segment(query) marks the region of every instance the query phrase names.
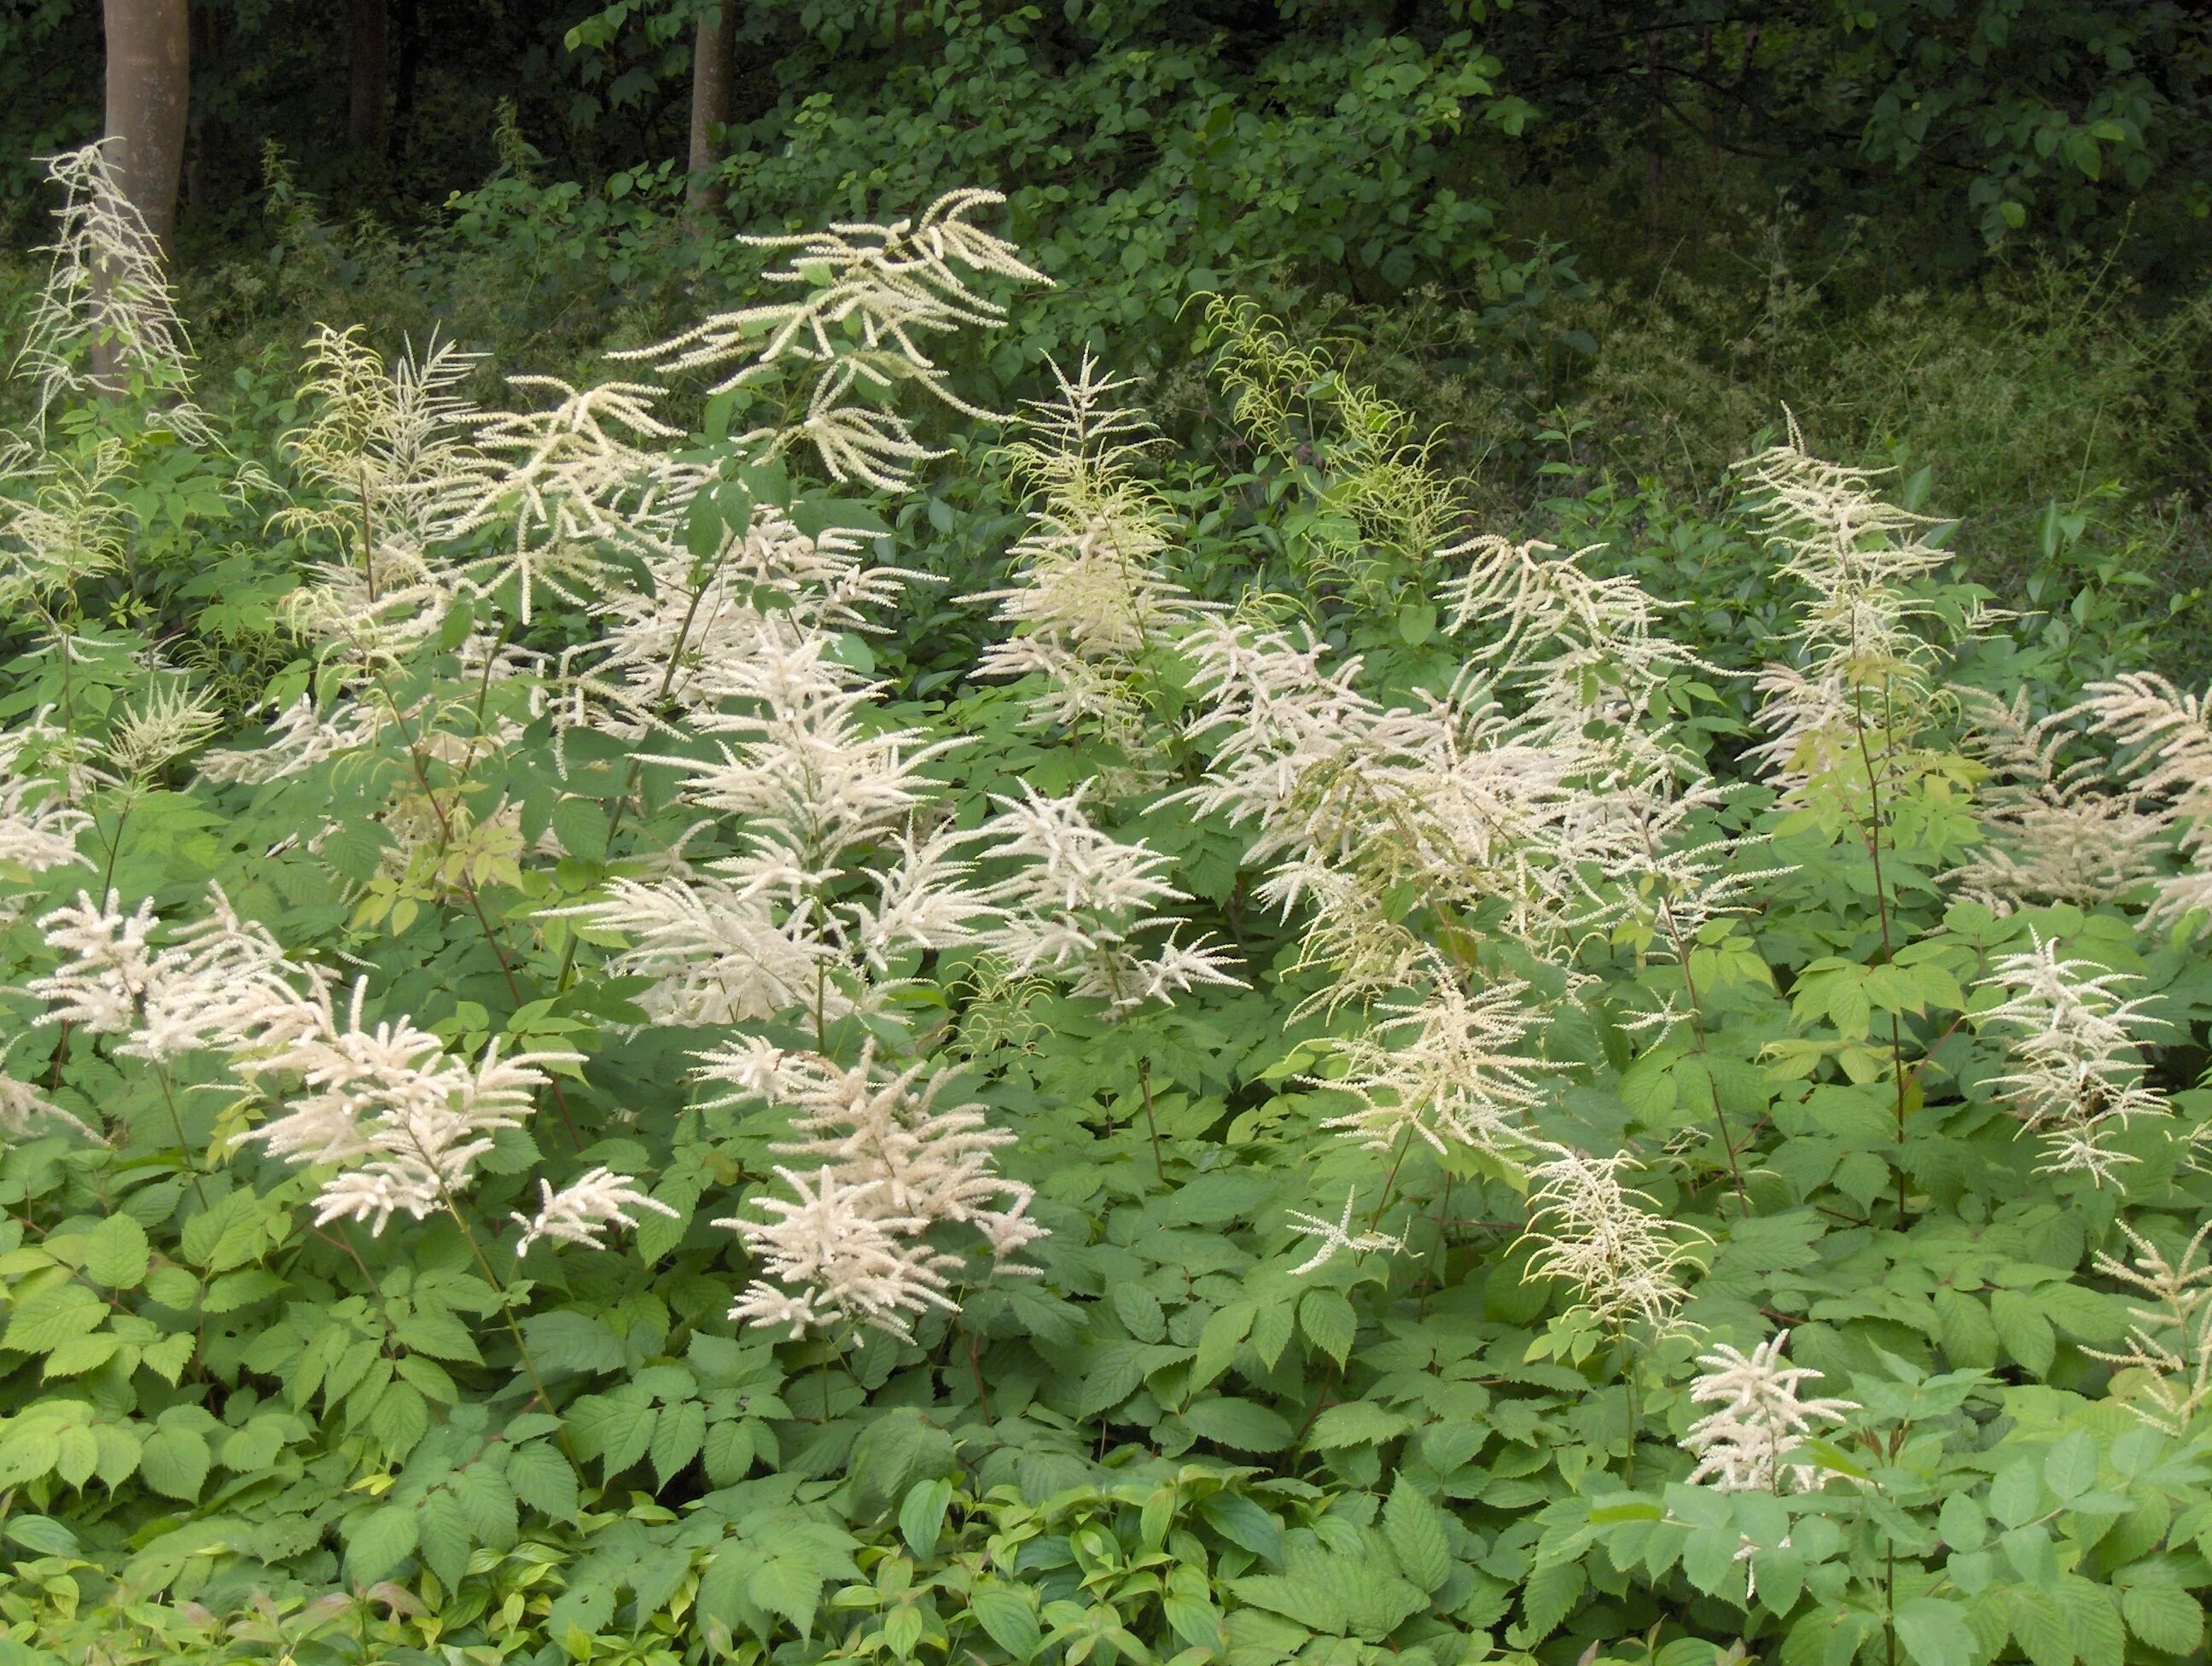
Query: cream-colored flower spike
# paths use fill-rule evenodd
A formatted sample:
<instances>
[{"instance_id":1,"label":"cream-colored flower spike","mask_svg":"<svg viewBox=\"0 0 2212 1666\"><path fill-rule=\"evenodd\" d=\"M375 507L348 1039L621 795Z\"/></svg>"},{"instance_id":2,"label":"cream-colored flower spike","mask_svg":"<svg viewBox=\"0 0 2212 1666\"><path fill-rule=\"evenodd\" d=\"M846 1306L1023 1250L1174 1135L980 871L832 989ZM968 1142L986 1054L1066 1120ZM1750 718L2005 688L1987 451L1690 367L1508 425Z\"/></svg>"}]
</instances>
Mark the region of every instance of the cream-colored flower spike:
<instances>
[{"instance_id":1,"label":"cream-colored flower spike","mask_svg":"<svg viewBox=\"0 0 2212 1666\"><path fill-rule=\"evenodd\" d=\"M1656 1213L1654 1199L1621 1183L1620 1172L1638 1166L1627 1153L1599 1158L1564 1146L1545 1145L1546 1159L1529 1167L1529 1237L1537 1244L1528 1262L1526 1278L1558 1278L1576 1290L1583 1305L1603 1323L1616 1328L1639 1322L1655 1331L1667 1328L1686 1295L1680 1269L1692 1260L1691 1240L1705 1237L1693 1229L1672 1225Z\"/></svg>"},{"instance_id":2,"label":"cream-colored flower spike","mask_svg":"<svg viewBox=\"0 0 2212 1666\"><path fill-rule=\"evenodd\" d=\"M62 739L61 733L45 725L44 714L21 728L0 733L0 860L33 874L70 865L92 866L91 859L76 849L76 837L94 826L92 817L73 805L66 771L46 769L24 772L21 767L27 751ZM4 928L9 916L0 910L0 928Z\"/></svg>"},{"instance_id":3,"label":"cream-colored flower spike","mask_svg":"<svg viewBox=\"0 0 2212 1666\"><path fill-rule=\"evenodd\" d=\"M788 252L787 264L763 274L768 283L805 287L805 298L720 313L665 342L614 356L648 363L665 374L721 373L711 392L730 392L789 361L811 380L804 417L793 427L757 429L737 437L737 444L776 453L801 440L812 443L831 477L893 489L907 483L916 464L937 453L920 443L908 420L891 411L856 408L850 402L857 393L890 392L909 381L964 416L990 417L957 396L923 344L930 335L1001 323L1006 309L970 289L969 276L986 273L1024 283L1048 283L1047 277L1019 259L1013 245L969 223L967 216L1004 201L997 192L969 189L946 193L917 217L885 224L849 223L797 235L742 237L750 246Z\"/></svg>"},{"instance_id":4,"label":"cream-colored flower spike","mask_svg":"<svg viewBox=\"0 0 2212 1666\"><path fill-rule=\"evenodd\" d=\"M2057 902L2086 907L2118 903L2154 878L2169 824L2139 786L2108 791L2106 763L2095 757L2062 765L2063 752L2078 737L2080 708L2032 719L2024 687L2009 704L1980 690L1958 690L1968 725L1966 743L1990 766L1990 777L1981 787L1980 818L1988 839L1972 860L1948 877L2003 912L2028 903Z\"/></svg>"},{"instance_id":5,"label":"cream-colored flower spike","mask_svg":"<svg viewBox=\"0 0 2212 1666\"><path fill-rule=\"evenodd\" d=\"M1695 1380L1689 1395L1692 1402L1719 1408L1694 1422L1680 1444L1698 1460L1687 1481L1692 1484L1706 1483L1721 1492L1814 1491L1820 1485L1820 1472L1813 1466L1789 1462L1791 1450L1821 1427L1840 1422L1857 1405L1844 1399L1802 1399L1801 1384L1822 1378L1820 1371L1788 1365L1783 1356L1790 1332L1784 1330L1755 1347L1748 1356L1723 1343L1698 1359L1705 1370Z\"/></svg>"},{"instance_id":6,"label":"cream-colored flower spike","mask_svg":"<svg viewBox=\"0 0 2212 1666\"><path fill-rule=\"evenodd\" d=\"M1062 726L1093 723L1105 738L1137 758L1144 751L1144 714L1133 687L1146 651L1174 640L1205 611L1162 569L1161 558L1175 541L1170 508L1135 471L1148 447L1146 424L1115 403L1127 382L1105 377L1087 354L1073 379L1054 365L1059 392L1052 400L1031 403L1030 437L1006 447L1011 471L1038 496L1028 532L1009 553L1016 585L969 598L998 604L994 618L1012 634L987 649L976 669L981 677L1044 675L1050 687L1031 703L1036 716Z\"/></svg>"},{"instance_id":7,"label":"cream-colored flower spike","mask_svg":"<svg viewBox=\"0 0 2212 1666\"><path fill-rule=\"evenodd\" d=\"M45 249L52 261L13 369L36 380L40 424L60 398L96 388L102 376L139 376L155 397L143 405L150 419L191 443L208 443L212 436L205 416L191 400L190 343L176 313L161 247L119 182L110 150L118 142L110 137L48 159L46 173L64 192L56 241Z\"/></svg>"},{"instance_id":8,"label":"cream-colored flower spike","mask_svg":"<svg viewBox=\"0 0 2212 1666\"><path fill-rule=\"evenodd\" d=\"M2212 1225L2198 1228L2177 1262L2125 1220L2118 1223L2134 1253L2127 1262L2100 1250L2094 1258L2097 1271L2148 1298L2149 1305L2130 1307L2130 1329L2124 1351L2083 1350L2093 1356L2136 1375L2137 1390L2128 1399L2130 1408L2141 1420L2178 1439L2185 1438L2199 1410L2212 1401L2212 1265L2203 1254Z\"/></svg>"},{"instance_id":9,"label":"cream-colored flower spike","mask_svg":"<svg viewBox=\"0 0 2212 1666\"><path fill-rule=\"evenodd\" d=\"M2172 927L2202 911L2199 930L2212 929L2212 707L2202 695L2184 694L2155 673L2134 673L2092 685L2081 708L2091 715L2099 729L2135 752L2130 765L2146 799L2162 808L2179 833L2179 848L2187 866L2179 874L2159 878L2156 899L2145 918L2154 927Z\"/></svg>"},{"instance_id":10,"label":"cream-colored flower spike","mask_svg":"<svg viewBox=\"0 0 2212 1666\"><path fill-rule=\"evenodd\" d=\"M2032 950L2003 956L1976 988L1999 990L2010 998L1979 1015L1978 1025L2006 1033L2014 1070L1989 1084L2007 1099L2013 1115L2042 1139L2046 1159L2039 1172L2086 1172L2098 1186L2114 1179L2117 1169L2140 1160L2110 1146L2111 1138L2138 1117L2163 1118L2172 1114L2166 1098L2144 1082L2145 1063L2136 1030L2164 1022L2142 1012L2143 1001L2122 1000L2118 989L2137 980L2085 960L2063 958L2057 943L2037 934Z\"/></svg>"}]
</instances>

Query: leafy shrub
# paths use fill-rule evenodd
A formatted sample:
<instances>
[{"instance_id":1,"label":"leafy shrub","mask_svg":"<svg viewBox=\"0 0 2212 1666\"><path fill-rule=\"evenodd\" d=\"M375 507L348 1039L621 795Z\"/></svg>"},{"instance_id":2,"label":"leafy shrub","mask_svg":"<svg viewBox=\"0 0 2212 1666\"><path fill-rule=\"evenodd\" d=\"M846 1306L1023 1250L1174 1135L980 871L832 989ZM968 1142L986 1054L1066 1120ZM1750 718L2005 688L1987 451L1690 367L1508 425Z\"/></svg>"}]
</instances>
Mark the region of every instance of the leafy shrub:
<instances>
[{"instance_id":1,"label":"leafy shrub","mask_svg":"<svg viewBox=\"0 0 2212 1666\"><path fill-rule=\"evenodd\" d=\"M1755 593L1662 594L1655 566L1489 535L1397 410L1245 306L1211 318L1249 467L1174 466L1095 364L1076 366L999 459L1024 508L1003 569L968 597L969 663L885 618L938 575L898 561L951 532L919 412L981 422L931 350L1001 315L970 280L1035 277L963 192L916 219L781 239L764 299L629 353L623 380L518 380L516 410L477 410L453 348L387 363L352 331L318 335L280 444L253 463L218 444L150 256L94 151L66 163L76 215L38 343L45 419L9 455L1 583L11 605L0 805L6 961L0 1486L16 1566L0 1611L26 1657L711 1659L1651 1661L2145 1663L2200 1648L2207 1542L2203 1041L2212 739L2202 703L2132 668L2072 688L2063 654L2003 635L1933 522L1787 435L1739 465L1743 538L1685 538ZM287 658L240 698L179 629L206 599ZM210 521L270 528L225 578L166 506L203 494Z\"/></svg>"}]
</instances>

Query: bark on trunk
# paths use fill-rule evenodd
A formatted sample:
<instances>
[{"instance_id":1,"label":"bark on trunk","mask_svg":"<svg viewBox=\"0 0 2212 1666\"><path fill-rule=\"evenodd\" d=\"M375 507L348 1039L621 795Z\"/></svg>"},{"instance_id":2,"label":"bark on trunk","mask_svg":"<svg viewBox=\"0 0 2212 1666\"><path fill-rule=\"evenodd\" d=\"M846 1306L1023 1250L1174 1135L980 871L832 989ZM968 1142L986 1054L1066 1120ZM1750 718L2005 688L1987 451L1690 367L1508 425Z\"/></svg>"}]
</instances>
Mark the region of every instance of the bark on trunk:
<instances>
[{"instance_id":1,"label":"bark on trunk","mask_svg":"<svg viewBox=\"0 0 2212 1666\"><path fill-rule=\"evenodd\" d=\"M172 241L187 119L190 57L187 0L103 0L106 35L106 132L118 142L114 157L124 191L167 253Z\"/></svg>"},{"instance_id":2,"label":"bark on trunk","mask_svg":"<svg viewBox=\"0 0 2212 1666\"><path fill-rule=\"evenodd\" d=\"M732 113L733 64L738 0L720 0L699 18L695 43L689 166L690 176L688 206L696 218L718 211L725 198L719 167L727 151L720 131L727 125Z\"/></svg>"},{"instance_id":3,"label":"bark on trunk","mask_svg":"<svg viewBox=\"0 0 2212 1666\"><path fill-rule=\"evenodd\" d=\"M384 147L389 77L389 29L387 0L352 0L348 137L350 149L359 156L379 157Z\"/></svg>"}]
</instances>

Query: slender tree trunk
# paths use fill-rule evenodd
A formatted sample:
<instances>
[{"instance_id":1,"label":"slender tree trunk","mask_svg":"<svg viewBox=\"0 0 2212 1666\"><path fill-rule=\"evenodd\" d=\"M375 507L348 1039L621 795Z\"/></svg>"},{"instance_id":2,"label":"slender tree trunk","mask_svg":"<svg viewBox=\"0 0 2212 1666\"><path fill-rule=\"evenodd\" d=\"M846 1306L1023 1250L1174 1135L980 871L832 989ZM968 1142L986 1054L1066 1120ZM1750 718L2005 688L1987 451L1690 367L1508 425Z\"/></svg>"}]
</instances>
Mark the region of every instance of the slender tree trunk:
<instances>
[{"instance_id":1,"label":"slender tree trunk","mask_svg":"<svg viewBox=\"0 0 2212 1666\"><path fill-rule=\"evenodd\" d=\"M727 125L732 114L734 50L739 0L719 0L699 17L695 44L689 165L690 181L687 204L695 218L702 219L720 210L726 192L718 167L726 155L726 142L719 131Z\"/></svg>"},{"instance_id":2,"label":"slender tree trunk","mask_svg":"<svg viewBox=\"0 0 2212 1666\"><path fill-rule=\"evenodd\" d=\"M115 157L123 188L166 252L172 243L188 111L190 51L187 0L103 0L106 35L106 132L118 142Z\"/></svg>"},{"instance_id":3,"label":"slender tree trunk","mask_svg":"<svg viewBox=\"0 0 2212 1666\"><path fill-rule=\"evenodd\" d=\"M398 39L387 157L395 166L405 161L410 145L422 48L422 35L417 0L397 0L393 8Z\"/></svg>"},{"instance_id":4,"label":"slender tree trunk","mask_svg":"<svg viewBox=\"0 0 2212 1666\"><path fill-rule=\"evenodd\" d=\"M385 142L386 106L389 86L389 22L387 0L352 0L348 137L349 147L358 159L380 157Z\"/></svg>"}]
</instances>

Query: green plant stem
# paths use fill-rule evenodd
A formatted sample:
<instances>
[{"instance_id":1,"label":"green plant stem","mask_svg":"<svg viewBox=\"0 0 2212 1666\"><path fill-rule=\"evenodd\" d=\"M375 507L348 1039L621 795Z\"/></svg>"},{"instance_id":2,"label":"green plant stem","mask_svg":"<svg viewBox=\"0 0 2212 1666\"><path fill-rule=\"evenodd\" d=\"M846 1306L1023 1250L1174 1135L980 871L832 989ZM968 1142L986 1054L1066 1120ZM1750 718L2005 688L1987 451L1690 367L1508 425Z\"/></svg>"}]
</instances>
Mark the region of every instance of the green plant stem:
<instances>
[{"instance_id":1,"label":"green plant stem","mask_svg":"<svg viewBox=\"0 0 2212 1666\"><path fill-rule=\"evenodd\" d=\"M1139 1055L1138 1073L1141 1095L1156 1170L1156 1177L1164 1183L1164 1164L1155 1114L1151 1080L1151 1068L1148 1056Z\"/></svg>"},{"instance_id":2,"label":"green plant stem","mask_svg":"<svg viewBox=\"0 0 2212 1666\"><path fill-rule=\"evenodd\" d=\"M475 1234L449 1192L443 1195L444 1207L459 1228L481 1273L500 1298L502 1317L518 1350L520 1359L532 1383L538 1402L547 1413L553 1413L554 1406L513 1310L513 1301L507 1283L496 1274Z\"/></svg>"}]
</instances>

